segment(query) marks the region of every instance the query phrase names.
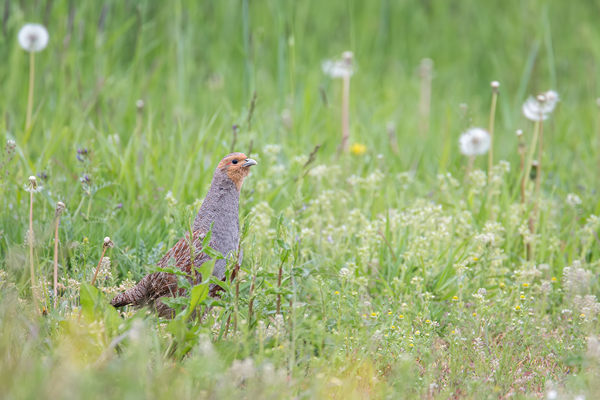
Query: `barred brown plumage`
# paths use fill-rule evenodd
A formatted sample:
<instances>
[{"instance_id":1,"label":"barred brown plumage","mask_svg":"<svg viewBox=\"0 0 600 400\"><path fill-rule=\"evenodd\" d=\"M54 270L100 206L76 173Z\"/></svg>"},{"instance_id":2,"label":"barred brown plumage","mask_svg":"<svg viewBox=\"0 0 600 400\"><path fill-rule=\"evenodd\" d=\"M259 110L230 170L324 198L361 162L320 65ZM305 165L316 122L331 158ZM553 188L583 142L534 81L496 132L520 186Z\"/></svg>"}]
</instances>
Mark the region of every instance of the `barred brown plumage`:
<instances>
[{"instance_id":1,"label":"barred brown plumage","mask_svg":"<svg viewBox=\"0 0 600 400\"><path fill-rule=\"evenodd\" d=\"M242 153L232 153L221 160L215 172L210 188L194 222L193 228L194 264L196 271L202 264L211 258L201 251L203 241L212 224L211 238L209 246L227 258L238 253L239 237L239 195L244 179L249 175L249 167L258 164L253 160L248 158ZM164 272L156 272L147 275L133 288L116 296L110 303L115 307L120 307L128 305L139 307L148 305L154 309L160 317L173 318L173 310L160 300L164 297L175 297L185 295L185 290L178 287L176 275ZM177 242L163 257L157 264L161 268L167 267L171 263L182 271L191 275L192 265L188 233ZM220 280L224 280L227 262L224 258L216 261L213 275ZM220 289L217 285L210 284L210 295L216 297ZM197 276L195 284L202 282L201 276ZM241 263L241 255L237 261Z\"/></svg>"}]
</instances>

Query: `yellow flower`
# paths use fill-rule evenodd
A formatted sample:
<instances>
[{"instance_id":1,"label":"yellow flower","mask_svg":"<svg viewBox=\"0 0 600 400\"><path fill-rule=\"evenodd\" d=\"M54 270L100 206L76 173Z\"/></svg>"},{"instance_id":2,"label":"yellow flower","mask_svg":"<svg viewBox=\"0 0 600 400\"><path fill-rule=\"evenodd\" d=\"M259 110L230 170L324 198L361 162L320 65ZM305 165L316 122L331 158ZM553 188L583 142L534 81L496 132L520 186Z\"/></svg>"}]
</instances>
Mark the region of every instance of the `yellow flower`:
<instances>
[{"instance_id":1,"label":"yellow flower","mask_svg":"<svg viewBox=\"0 0 600 400\"><path fill-rule=\"evenodd\" d=\"M371 315L371 317L376 317L377 315L377 313L376 312L372 312Z\"/></svg>"},{"instance_id":2,"label":"yellow flower","mask_svg":"<svg viewBox=\"0 0 600 400\"><path fill-rule=\"evenodd\" d=\"M339 291L335 291L334 295L335 293L335 295L339 295Z\"/></svg>"},{"instance_id":3,"label":"yellow flower","mask_svg":"<svg viewBox=\"0 0 600 400\"><path fill-rule=\"evenodd\" d=\"M392 315L392 314L391 310L389 313L388 311L388 315Z\"/></svg>"},{"instance_id":4,"label":"yellow flower","mask_svg":"<svg viewBox=\"0 0 600 400\"><path fill-rule=\"evenodd\" d=\"M404 319L404 316L403 315L399 315L399 319Z\"/></svg>"},{"instance_id":5,"label":"yellow flower","mask_svg":"<svg viewBox=\"0 0 600 400\"><path fill-rule=\"evenodd\" d=\"M515 308L515 311L518 311L522 308L521 307L517 305Z\"/></svg>"},{"instance_id":6,"label":"yellow flower","mask_svg":"<svg viewBox=\"0 0 600 400\"><path fill-rule=\"evenodd\" d=\"M458 296L453 296L452 299L452 301L458 301Z\"/></svg>"},{"instance_id":7,"label":"yellow flower","mask_svg":"<svg viewBox=\"0 0 600 400\"><path fill-rule=\"evenodd\" d=\"M525 297L526 296L522 295L521 294L520 299L525 299Z\"/></svg>"},{"instance_id":8,"label":"yellow flower","mask_svg":"<svg viewBox=\"0 0 600 400\"><path fill-rule=\"evenodd\" d=\"M362 317L366 317L366 314L362 314Z\"/></svg>"},{"instance_id":9,"label":"yellow flower","mask_svg":"<svg viewBox=\"0 0 600 400\"><path fill-rule=\"evenodd\" d=\"M585 318L586 315L582 313L581 315L580 313L580 316L581 318Z\"/></svg>"},{"instance_id":10,"label":"yellow flower","mask_svg":"<svg viewBox=\"0 0 600 400\"><path fill-rule=\"evenodd\" d=\"M504 288L505 286L505 285L502 281L499 285L500 288Z\"/></svg>"},{"instance_id":11,"label":"yellow flower","mask_svg":"<svg viewBox=\"0 0 600 400\"><path fill-rule=\"evenodd\" d=\"M90 243L89 242L88 238L86 237L84 237L83 242L86 244Z\"/></svg>"},{"instance_id":12,"label":"yellow flower","mask_svg":"<svg viewBox=\"0 0 600 400\"><path fill-rule=\"evenodd\" d=\"M474 262L475 261L478 261L478 258L477 257L473 257Z\"/></svg>"},{"instance_id":13,"label":"yellow flower","mask_svg":"<svg viewBox=\"0 0 600 400\"><path fill-rule=\"evenodd\" d=\"M425 322L429 324L430 322L431 324L431 322L428 318Z\"/></svg>"},{"instance_id":14,"label":"yellow flower","mask_svg":"<svg viewBox=\"0 0 600 400\"><path fill-rule=\"evenodd\" d=\"M395 330L395 326L391 326L392 331L394 328Z\"/></svg>"},{"instance_id":15,"label":"yellow flower","mask_svg":"<svg viewBox=\"0 0 600 400\"><path fill-rule=\"evenodd\" d=\"M415 333L415 335L420 335L420 331L418 329Z\"/></svg>"},{"instance_id":16,"label":"yellow flower","mask_svg":"<svg viewBox=\"0 0 600 400\"><path fill-rule=\"evenodd\" d=\"M552 282L556 282L557 280L557 278L556 277L552 277L551 280Z\"/></svg>"},{"instance_id":17,"label":"yellow flower","mask_svg":"<svg viewBox=\"0 0 600 400\"><path fill-rule=\"evenodd\" d=\"M367 149L365 145L357 143L354 143L350 148L351 153L357 156L360 156L366 153Z\"/></svg>"},{"instance_id":18,"label":"yellow flower","mask_svg":"<svg viewBox=\"0 0 600 400\"><path fill-rule=\"evenodd\" d=\"M414 344L410 343L409 345L410 347L414 347Z\"/></svg>"},{"instance_id":19,"label":"yellow flower","mask_svg":"<svg viewBox=\"0 0 600 400\"><path fill-rule=\"evenodd\" d=\"M475 317L477 316L477 313L474 312L473 314L472 312L472 316Z\"/></svg>"},{"instance_id":20,"label":"yellow flower","mask_svg":"<svg viewBox=\"0 0 600 400\"><path fill-rule=\"evenodd\" d=\"M450 333L455 334L455 331L454 330Z\"/></svg>"},{"instance_id":21,"label":"yellow flower","mask_svg":"<svg viewBox=\"0 0 600 400\"><path fill-rule=\"evenodd\" d=\"M525 288L529 288L529 284L527 283L523 283L523 287Z\"/></svg>"}]
</instances>

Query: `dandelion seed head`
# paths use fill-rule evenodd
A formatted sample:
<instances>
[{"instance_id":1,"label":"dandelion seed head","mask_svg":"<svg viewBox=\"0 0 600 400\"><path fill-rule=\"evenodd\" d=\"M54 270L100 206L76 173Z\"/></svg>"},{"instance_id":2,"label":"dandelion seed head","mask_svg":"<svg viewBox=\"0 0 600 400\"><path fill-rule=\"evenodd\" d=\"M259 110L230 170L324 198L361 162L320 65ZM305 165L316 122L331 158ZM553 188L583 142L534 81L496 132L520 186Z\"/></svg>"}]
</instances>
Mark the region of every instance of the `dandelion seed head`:
<instances>
[{"instance_id":1,"label":"dandelion seed head","mask_svg":"<svg viewBox=\"0 0 600 400\"><path fill-rule=\"evenodd\" d=\"M519 128L516 132L516 135L519 137L523 135L523 131L520 129Z\"/></svg>"},{"instance_id":2,"label":"dandelion seed head","mask_svg":"<svg viewBox=\"0 0 600 400\"><path fill-rule=\"evenodd\" d=\"M434 63L432 59L428 58L423 58L420 63L420 72L422 76L429 75L433 69Z\"/></svg>"},{"instance_id":3,"label":"dandelion seed head","mask_svg":"<svg viewBox=\"0 0 600 400\"><path fill-rule=\"evenodd\" d=\"M268 144L263 148L263 152L268 156L270 156L274 157L281 152L281 145L275 144Z\"/></svg>"},{"instance_id":4,"label":"dandelion seed head","mask_svg":"<svg viewBox=\"0 0 600 400\"><path fill-rule=\"evenodd\" d=\"M463 155L470 156L481 155L486 154L490 147L491 143L491 138L488 132L483 129L479 128L471 128L464 133L460 136L459 141L460 150Z\"/></svg>"},{"instance_id":5,"label":"dandelion seed head","mask_svg":"<svg viewBox=\"0 0 600 400\"><path fill-rule=\"evenodd\" d=\"M18 41L20 46L25 50L29 52L39 52L45 49L49 41L49 35L47 29L43 25L32 23L28 23L23 26L20 30L18 34Z\"/></svg>"},{"instance_id":6,"label":"dandelion seed head","mask_svg":"<svg viewBox=\"0 0 600 400\"><path fill-rule=\"evenodd\" d=\"M545 96L546 101L551 102L557 102L560 100L557 92L553 90L548 90L550 91L545 92L544 96Z\"/></svg>"},{"instance_id":7,"label":"dandelion seed head","mask_svg":"<svg viewBox=\"0 0 600 400\"><path fill-rule=\"evenodd\" d=\"M582 204L582 200L581 199L578 195L571 193L569 194L568 194L565 201L569 206L574 207Z\"/></svg>"},{"instance_id":8,"label":"dandelion seed head","mask_svg":"<svg viewBox=\"0 0 600 400\"><path fill-rule=\"evenodd\" d=\"M495 89L499 88L500 84L498 81L492 81L491 84L490 84L493 89Z\"/></svg>"},{"instance_id":9,"label":"dandelion seed head","mask_svg":"<svg viewBox=\"0 0 600 400\"><path fill-rule=\"evenodd\" d=\"M64 203L59 201L58 201L56 205L55 212L55 218L59 217L62 213L66 207Z\"/></svg>"},{"instance_id":10,"label":"dandelion seed head","mask_svg":"<svg viewBox=\"0 0 600 400\"><path fill-rule=\"evenodd\" d=\"M322 62L322 69L325 74L334 79L339 78L351 77L354 73L353 62L354 56L352 52L347 51L342 54L342 58L337 60L326 60Z\"/></svg>"},{"instance_id":11,"label":"dandelion seed head","mask_svg":"<svg viewBox=\"0 0 600 400\"><path fill-rule=\"evenodd\" d=\"M526 118L532 121L541 121L546 120L553 111L556 105L560 100L558 93L556 91L550 90L537 96L536 98L530 97L526 100L522 107L523 113Z\"/></svg>"}]
</instances>

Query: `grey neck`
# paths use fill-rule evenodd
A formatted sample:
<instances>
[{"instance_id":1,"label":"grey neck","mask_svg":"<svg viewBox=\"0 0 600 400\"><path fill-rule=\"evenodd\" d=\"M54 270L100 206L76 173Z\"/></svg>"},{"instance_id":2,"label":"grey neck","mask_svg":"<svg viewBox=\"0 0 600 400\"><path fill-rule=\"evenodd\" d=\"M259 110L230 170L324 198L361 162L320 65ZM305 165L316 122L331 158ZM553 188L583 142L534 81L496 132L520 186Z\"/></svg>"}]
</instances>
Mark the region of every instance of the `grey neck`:
<instances>
[{"instance_id":1,"label":"grey neck","mask_svg":"<svg viewBox=\"0 0 600 400\"><path fill-rule=\"evenodd\" d=\"M226 172L221 170L217 170L212 181L211 186L194 222L193 231L200 230L207 233L213 223L211 246L225 255L232 251L237 251L239 239L239 197L240 193L234 183L228 177Z\"/></svg>"}]
</instances>

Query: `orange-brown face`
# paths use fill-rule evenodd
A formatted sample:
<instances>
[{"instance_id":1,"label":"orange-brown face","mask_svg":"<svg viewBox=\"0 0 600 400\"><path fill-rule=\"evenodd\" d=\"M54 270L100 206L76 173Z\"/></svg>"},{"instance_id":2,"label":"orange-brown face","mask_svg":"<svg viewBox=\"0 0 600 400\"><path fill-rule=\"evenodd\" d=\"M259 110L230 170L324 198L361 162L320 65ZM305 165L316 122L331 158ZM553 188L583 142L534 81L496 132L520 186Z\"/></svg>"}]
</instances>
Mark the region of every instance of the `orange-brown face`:
<instances>
[{"instance_id":1,"label":"orange-brown face","mask_svg":"<svg viewBox=\"0 0 600 400\"><path fill-rule=\"evenodd\" d=\"M248 176L251 165L257 165L256 161L247 157L244 153L232 153L224 158L219 164L218 168L227 172L228 178L234 182L238 190L241 190L241 188L244 178Z\"/></svg>"}]
</instances>

